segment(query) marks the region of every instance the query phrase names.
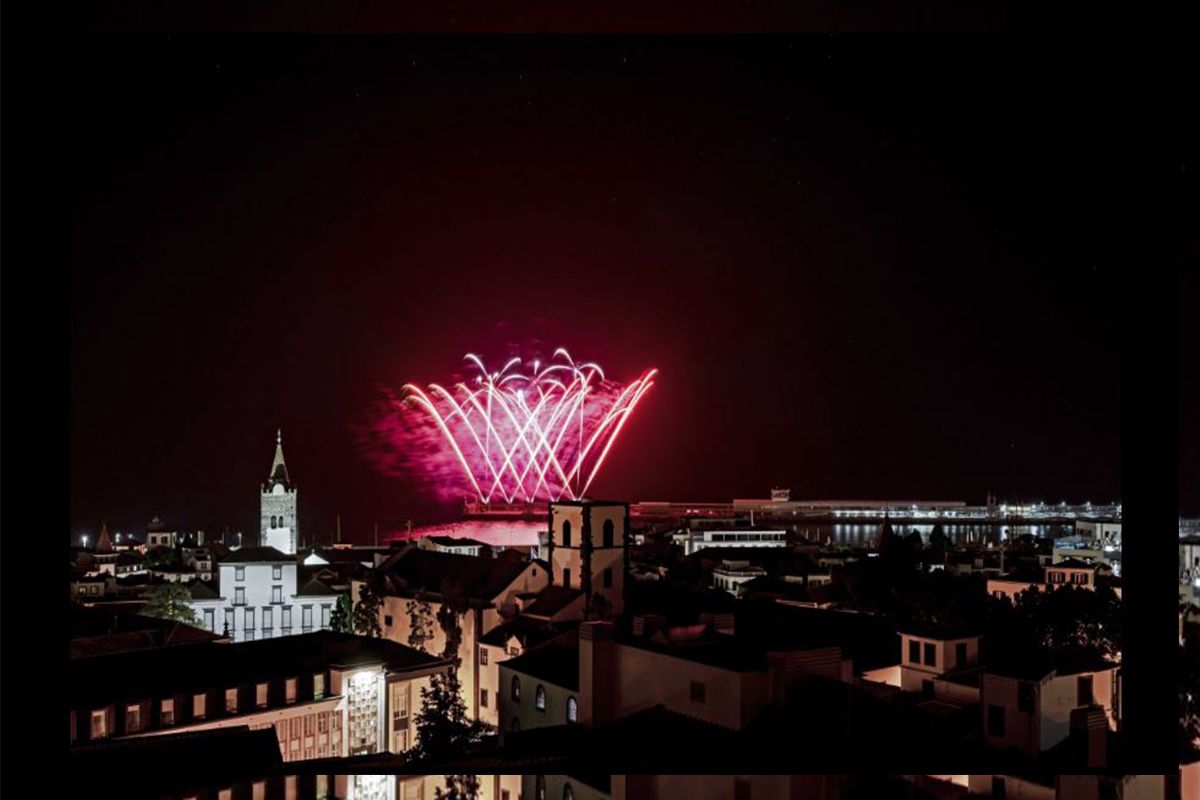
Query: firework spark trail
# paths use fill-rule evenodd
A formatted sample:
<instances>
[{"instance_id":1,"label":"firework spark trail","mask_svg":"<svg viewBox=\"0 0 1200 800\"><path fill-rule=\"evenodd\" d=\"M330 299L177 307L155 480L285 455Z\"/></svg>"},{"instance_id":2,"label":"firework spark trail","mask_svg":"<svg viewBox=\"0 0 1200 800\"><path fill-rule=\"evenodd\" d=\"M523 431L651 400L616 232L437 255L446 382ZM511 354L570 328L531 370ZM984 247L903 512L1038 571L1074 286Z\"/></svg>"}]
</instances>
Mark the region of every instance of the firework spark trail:
<instances>
[{"instance_id":1,"label":"firework spark trail","mask_svg":"<svg viewBox=\"0 0 1200 800\"><path fill-rule=\"evenodd\" d=\"M405 413L408 419L380 421L376 427L412 467L421 467L432 478L470 490L482 501L530 502L536 500L578 499L587 492L632 412L653 383L658 370L650 369L626 386L608 380L599 364L576 361L561 347L546 365L534 360L531 371L520 371L521 359L512 357L499 371L489 371L480 356L468 353L464 359L477 373L469 380L456 382L451 389L433 382L426 389L407 383L390 413Z\"/></svg>"}]
</instances>

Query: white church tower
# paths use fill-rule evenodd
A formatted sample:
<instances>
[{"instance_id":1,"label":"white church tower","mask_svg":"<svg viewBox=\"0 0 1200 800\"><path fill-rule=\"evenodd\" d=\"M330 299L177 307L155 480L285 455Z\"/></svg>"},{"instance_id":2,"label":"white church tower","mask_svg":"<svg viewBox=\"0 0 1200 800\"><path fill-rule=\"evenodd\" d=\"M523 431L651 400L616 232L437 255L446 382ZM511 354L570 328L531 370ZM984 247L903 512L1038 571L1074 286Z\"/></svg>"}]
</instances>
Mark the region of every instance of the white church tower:
<instances>
[{"instance_id":1,"label":"white church tower","mask_svg":"<svg viewBox=\"0 0 1200 800\"><path fill-rule=\"evenodd\" d=\"M277 442L269 479L262 487L260 498L261 520L260 543L278 550L286 554L296 554L298 546L297 491L289 479L282 450L281 431L277 431Z\"/></svg>"}]
</instances>

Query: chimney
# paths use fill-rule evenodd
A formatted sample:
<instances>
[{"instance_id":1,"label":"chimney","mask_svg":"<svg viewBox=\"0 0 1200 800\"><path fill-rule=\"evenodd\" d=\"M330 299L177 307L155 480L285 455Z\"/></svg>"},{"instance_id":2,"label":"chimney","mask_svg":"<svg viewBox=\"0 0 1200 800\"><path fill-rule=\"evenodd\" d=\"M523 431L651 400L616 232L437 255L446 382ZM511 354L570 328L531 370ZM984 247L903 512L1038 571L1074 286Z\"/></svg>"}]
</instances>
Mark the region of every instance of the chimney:
<instances>
[{"instance_id":1,"label":"chimney","mask_svg":"<svg viewBox=\"0 0 1200 800\"><path fill-rule=\"evenodd\" d=\"M1070 735L1080 759L1079 766L1085 766L1090 769L1103 768L1107 766L1108 721L1103 706L1091 705L1072 710L1070 714Z\"/></svg>"},{"instance_id":2,"label":"chimney","mask_svg":"<svg viewBox=\"0 0 1200 800\"><path fill-rule=\"evenodd\" d=\"M613 622L594 620L582 623L579 630L579 682L580 686L579 721L582 725L591 726L609 721L613 717L616 679L616 644L614 640L615 630Z\"/></svg>"},{"instance_id":3,"label":"chimney","mask_svg":"<svg viewBox=\"0 0 1200 800\"><path fill-rule=\"evenodd\" d=\"M642 614L640 615L635 615L632 620L632 634L636 637L642 638L651 636L665 625L666 620L662 615L652 614Z\"/></svg>"}]
</instances>

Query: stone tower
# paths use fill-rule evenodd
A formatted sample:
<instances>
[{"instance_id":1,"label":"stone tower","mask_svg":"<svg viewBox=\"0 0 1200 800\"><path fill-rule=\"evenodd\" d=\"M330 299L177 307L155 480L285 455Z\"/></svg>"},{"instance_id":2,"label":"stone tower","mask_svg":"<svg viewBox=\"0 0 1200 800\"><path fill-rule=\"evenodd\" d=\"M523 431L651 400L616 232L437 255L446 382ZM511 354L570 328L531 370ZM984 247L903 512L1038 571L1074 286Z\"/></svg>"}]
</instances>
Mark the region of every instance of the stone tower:
<instances>
[{"instance_id":1,"label":"stone tower","mask_svg":"<svg viewBox=\"0 0 1200 800\"><path fill-rule=\"evenodd\" d=\"M585 606L598 616L617 616L623 611L625 576L627 572L629 504L616 502L581 500L550 502L549 507L549 561L552 567L551 583L582 590L585 596Z\"/></svg>"},{"instance_id":2,"label":"stone tower","mask_svg":"<svg viewBox=\"0 0 1200 800\"><path fill-rule=\"evenodd\" d=\"M286 554L296 554L298 546L297 490L289 479L282 450L281 431L277 431L276 447L268 481L262 485L260 499L261 522L260 529L260 544L272 547Z\"/></svg>"}]
</instances>

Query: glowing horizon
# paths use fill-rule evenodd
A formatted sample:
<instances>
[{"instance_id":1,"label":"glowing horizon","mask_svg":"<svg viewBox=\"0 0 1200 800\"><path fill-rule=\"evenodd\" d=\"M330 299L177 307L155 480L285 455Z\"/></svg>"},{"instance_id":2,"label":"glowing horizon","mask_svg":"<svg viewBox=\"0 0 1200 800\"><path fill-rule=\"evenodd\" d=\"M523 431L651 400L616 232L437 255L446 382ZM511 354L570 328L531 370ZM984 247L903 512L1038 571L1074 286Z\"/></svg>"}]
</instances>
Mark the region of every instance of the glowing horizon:
<instances>
[{"instance_id":1,"label":"glowing horizon","mask_svg":"<svg viewBox=\"0 0 1200 800\"><path fill-rule=\"evenodd\" d=\"M423 388L411 382L403 386L397 410L419 412L408 426L395 427L397 448L409 452L408 461L421 468L443 495L452 483L458 491L471 491L480 502L525 502L584 498L634 408L653 384L658 369L649 369L627 386L607 379L601 366L592 362L576 363L566 349L558 348L547 365L535 359L530 370L521 372L522 358L510 358L500 370L490 371L480 357L469 352L463 359L477 372L472 379L447 387L434 382Z\"/></svg>"}]
</instances>

